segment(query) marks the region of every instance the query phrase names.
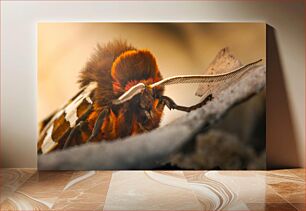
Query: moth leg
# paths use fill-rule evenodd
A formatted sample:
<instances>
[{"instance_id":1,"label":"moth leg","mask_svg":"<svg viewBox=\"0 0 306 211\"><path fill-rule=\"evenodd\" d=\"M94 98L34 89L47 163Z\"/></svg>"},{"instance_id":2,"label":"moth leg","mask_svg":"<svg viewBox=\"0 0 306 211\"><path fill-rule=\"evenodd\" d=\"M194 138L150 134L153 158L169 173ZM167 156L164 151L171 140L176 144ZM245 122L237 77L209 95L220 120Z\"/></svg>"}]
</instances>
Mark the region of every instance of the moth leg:
<instances>
[{"instance_id":1,"label":"moth leg","mask_svg":"<svg viewBox=\"0 0 306 211\"><path fill-rule=\"evenodd\" d=\"M85 121L84 121L91 112L92 110L92 104L85 113L76 121L76 125L70 132L66 140L65 141L63 148L64 149L70 146L71 145L71 141L73 137L77 131L78 129L79 131L81 127L82 128L85 123Z\"/></svg>"},{"instance_id":2,"label":"moth leg","mask_svg":"<svg viewBox=\"0 0 306 211\"><path fill-rule=\"evenodd\" d=\"M182 106L178 105L169 97L165 96L161 96L160 99L160 103L161 103L167 106L170 110L173 109L179 110L182 111L189 112L196 109L201 107L211 100L213 99L212 93L199 103L192 106Z\"/></svg>"},{"instance_id":3,"label":"moth leg","mask_svg":"<svg viewBox=\"0 0 306 211\"><path fill-rule=\"evenodd\" d=\"M119 117L118 120L118 124L121 126L118 129L118 134L120 138L127 137L125 136L131 135L133 126L132 122L133 120L133 113L128 110L125 110L124 113L124 115L118 115L122 117Z\"/></svg>"},{"instance_id":4,"label":"moth leg","mask_svg":"<svg viewBox=\"0 0 306 211\"><path fill-rule=\"evenodd\" d=\"M97 135L98 134L103 123L105 118L109 112L108 109L103 109L99 114L99 115L95 123L94 128L91 134L91 135L86 142L90 142L93 141L93 140Z\"/></svg>"},{"instance_id":5,"label":"moth leg","mask_svg":"<svg viewBox=\"0 0 306 211\"><path fill-rule=\"evenodd\" d=\"M82 121L78 123L77 126L74 127L70 132L66 140L65 141L63 148L64 149L70 146L71 144L71 142L73 138L76 133L85 123L86 122Z\"/></svg>"}]
</instances>

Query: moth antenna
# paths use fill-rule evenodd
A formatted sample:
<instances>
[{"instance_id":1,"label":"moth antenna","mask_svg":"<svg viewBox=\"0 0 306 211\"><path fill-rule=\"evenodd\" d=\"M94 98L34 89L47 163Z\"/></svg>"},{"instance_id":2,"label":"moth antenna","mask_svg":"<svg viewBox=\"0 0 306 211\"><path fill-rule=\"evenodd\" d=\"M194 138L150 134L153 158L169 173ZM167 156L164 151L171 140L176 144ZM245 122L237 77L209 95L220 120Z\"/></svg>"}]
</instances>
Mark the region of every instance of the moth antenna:
<instances>
[{"instance_id":1,"label":"moth antenna","mask_svg":"<svg viewBox=\"0 0 306 211\"><path fill-rule=\"evenodd\" d=\"M262 61L262 59L260 59L256 61L245 65L230 72L226 73L219 74L213 75L181 75L177 76L169 77L157 82L147 86L150 88L154 88L158 86L162 86L163 87L169 85L175 84L196 83L208 83L224 81L234 77L241 73L242 73L247 70L248 70L249 67L254 65ZM125 102L131 99L136 95L140 93L144 90L146 86L142 83L138 83L132 87L117 99L112 101L113 104L120 104Z\"/></svg>"},{"instance_id":2,"label":"moth antenna","mask_svg":"<svg viewBox=\"0 0 306 211\"><path fill-rule=\"evenodd\" d=\"M165 86L175 84L194 83L207 83L224 81L230 78L234 77L248 69L249 67L254 65L262 61L262 59L260 59L256 61L245 65L230 72L220 74L212 75L182 75L170 77L164 79L160 81L153 84L149 85L150 88L154 88L158 86Z\"/></svg>"},{"instance_id":3,"label":"moth antenna","mask_svg":"<svg viewBox=\"0 0 306 211\"><path fill-rule=\"evenodd\" d=\"M120 104L125 102L129 100L135 96L136 95L142 92L145 88L145 84L141 83L139 83L133 86L127 91L117 99L113 100L112 103L115 104Z\"/></svg>"}]
</instances>

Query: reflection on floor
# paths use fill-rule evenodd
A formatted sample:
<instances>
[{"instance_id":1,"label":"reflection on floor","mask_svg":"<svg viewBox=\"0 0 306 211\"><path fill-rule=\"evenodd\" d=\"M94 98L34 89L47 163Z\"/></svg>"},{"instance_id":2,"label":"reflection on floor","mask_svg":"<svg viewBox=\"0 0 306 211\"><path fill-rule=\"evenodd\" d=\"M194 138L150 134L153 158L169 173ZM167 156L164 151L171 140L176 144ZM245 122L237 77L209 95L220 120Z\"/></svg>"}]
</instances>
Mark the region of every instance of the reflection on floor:
<instances>
[{"instance_id":1,"label":"reflection on floor","mask_svg":"<svg viewBox=\"0 0 306 211\"><path fill-rule=\"evenodd\" d=\"M39 172L33 169L1 169L1 181L2 185L1 196L1 210L45 210L49 209L58 210L279 210L305 210L305 169L278 170L272 171L112 171L62 171L53 172L49 171Z\"/></svg>"}]
</instances>

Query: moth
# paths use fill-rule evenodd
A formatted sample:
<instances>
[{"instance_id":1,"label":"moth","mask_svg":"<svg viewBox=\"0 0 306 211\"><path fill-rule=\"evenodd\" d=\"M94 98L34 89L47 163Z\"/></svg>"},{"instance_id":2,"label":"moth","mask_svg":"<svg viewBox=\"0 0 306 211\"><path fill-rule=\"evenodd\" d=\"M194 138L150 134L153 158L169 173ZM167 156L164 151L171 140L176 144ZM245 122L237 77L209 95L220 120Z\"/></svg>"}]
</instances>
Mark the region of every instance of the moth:
<instances>
[{"instance_id":1,"label":"moth","mask_svg":"<svg viewBox=\"0 0 306 211\"><path fill-rule=\"evenodd\" d=\"M161 120L164 107L189 112L198 108L204 105L213 98L212 93L207 95L197 104L190 106L177 105L170 97L163 95L165 87L172 84L203 83L213 83L222 82L238 76L247 71L250 66L259 62L260 60L241 67L227 73L212 75L181 75L163 79L155 58L152 53L148 50L137 49L123 41L113 41L102 47L98 45L96 51L80 73L80 91L61 108L57 110L41 122L37 147L39 154L43 154L77 145L91 142L108 141L145 132L150 131L158 127Z\"/></svg>"}]
</instances>

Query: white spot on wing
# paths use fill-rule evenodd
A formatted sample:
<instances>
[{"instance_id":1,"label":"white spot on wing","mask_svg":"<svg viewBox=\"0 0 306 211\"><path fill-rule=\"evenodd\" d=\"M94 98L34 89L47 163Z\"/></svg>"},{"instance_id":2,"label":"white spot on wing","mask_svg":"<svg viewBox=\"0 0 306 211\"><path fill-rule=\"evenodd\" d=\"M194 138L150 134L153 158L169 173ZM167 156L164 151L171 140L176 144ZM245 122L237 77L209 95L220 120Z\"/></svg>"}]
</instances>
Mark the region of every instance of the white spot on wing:
<instances>
[{"instance_id":1,"label":"white spot on wing","mask_svg":"<svg viewBox=\"0 0 306 211\"><path fill-rule=\"evenodd\" d=\"M50 120L51 125L47 127L44 127L47 129L43 134L47 133L45 138L44 139L43 143L41 147L42 152L45 153L49 152L50 151L59 144L55 142L54 142L52 138L52 133L54 125L53 126L54 121L60 117L63 113L65 111L61 110L55 114L51 121Z\"/></svg>"},{"instance_id":2,"label":"white spot on wing","mask_svg":"<svg viewBox=\"0 0 306 211\"><path fill-rule=\"evenodd\" d=\"M97 83L95 82L91 82L78 97L74 100L65 108L65 112L66 114L65 119L70 123L70 127L74 127L78 118L77 115L77 109L78 107L82 102L85 98L88 101L89 96L92 92L97 86Z\"/></svg>"},{"instance_id":3,"label":"white spot on wing","mask_svg":"<svg viewBox=\"0 0 306 211\"><path fill-rule=\"evenodd\" d=\"M90 97L86 97L86 101L91 104L93 104L93 103Z\"/></svg>"},{"instance_id":4,"label":"white spot on wing","mask_svg":"<svg viewBox=\"0 0 306 211\"><path fill-rule=\"evenodd\" d=\"M70 127L74 127L77 120L77 108L81 103L84 99L91 102L92 105L92 102L89 96L93 90L97 87L97 82L91 82L77 98L75 99L64 108L56 113L53 117L45 127L44 129L41 133L43 136L46 132L46 135L44 139L41 147L42 153L46 153L50 151L59 144L55 142L52 139L52 133L54 125L53 125L55 120L58 119L65 111L65 120L69 122L70 123Z\"/></svg>"},{"instance_id":5,"label":"white spot on wing","mask_svg":"<svg viewBox=\"0 0 306 211\"><path fill-rule=\"evenodd\" d=\"M54 125L52 124L50 128L47 131L46 137L45 138L41 147L42 151L42 153L46 153L52 150L58 143L54 142L52 139L52 133Z\"/></svg>"}]
</instances>

